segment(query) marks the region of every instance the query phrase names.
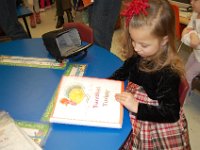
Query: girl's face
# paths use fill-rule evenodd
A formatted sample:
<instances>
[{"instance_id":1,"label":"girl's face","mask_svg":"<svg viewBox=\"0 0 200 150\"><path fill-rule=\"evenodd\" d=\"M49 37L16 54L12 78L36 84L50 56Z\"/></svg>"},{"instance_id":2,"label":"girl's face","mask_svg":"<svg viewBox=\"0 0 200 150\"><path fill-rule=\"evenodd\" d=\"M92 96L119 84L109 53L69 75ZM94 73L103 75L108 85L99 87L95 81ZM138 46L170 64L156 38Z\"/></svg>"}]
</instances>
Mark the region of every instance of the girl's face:
<instances>
[{"instance_id":1,"label":"girl's face","mask_svg":"<svg viewBox=\"0 0 200 150\"><path fill-rule=\"evenodd\" d=\"M200 13L200 0L191 0L191 3L193 10L194 11L198 13Z\"/></svg>"},{"instance_id":2,"label":"girl's face","mask_svg":"<svg viewBox=\"0 0 200 150\"><path fill-rule=\"evenodd\" d=\"M129 31L132 42L132 44L136 53L142 57L147 57L152 56L158 52L166 43L167 38L160 39L154 36L150 33L151 31L150 27L148 26L142 26L144 27L135 28L129 27Z\"/></svg>"}]
</instances>

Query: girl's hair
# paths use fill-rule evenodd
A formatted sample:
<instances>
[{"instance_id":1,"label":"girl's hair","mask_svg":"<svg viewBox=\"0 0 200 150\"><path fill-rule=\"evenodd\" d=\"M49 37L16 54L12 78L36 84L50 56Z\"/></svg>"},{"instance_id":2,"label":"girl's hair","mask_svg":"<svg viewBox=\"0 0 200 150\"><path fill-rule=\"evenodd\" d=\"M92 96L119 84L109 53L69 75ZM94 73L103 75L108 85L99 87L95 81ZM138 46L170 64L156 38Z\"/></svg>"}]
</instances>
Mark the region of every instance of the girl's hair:
<instances>
[{"instance_id":1,"label":"girl's hair","mask_svg":"<svg viewBox=\"0 0 200 150\"><path fill-rule=\"evenodd\" d=\"M178 56L175 44L176 39L175 38L175 17L174 12L172 7L167 0L149 0L148 2L150 6L150 7L146 8L146 12L149 14L145 15L141 13L137 15L133 15L133 16L130 21L128 27L126 27L124 34L123 40L122 42L124 49L128 50L131 56L136 54L132 45L132 43L128 29L129 28L139 28L143 26L149 26L149 29L151 29L151 33L155 36L161 40L163 37L168 36L168 42L165 47L156 53L156 55L150 57L144 58L141 59L139 66L140 70L147 72L154 72L159 70L166 66L169 66L182 77L185 73L183 64L179 56Z\"/></svg>"}]
</instances>

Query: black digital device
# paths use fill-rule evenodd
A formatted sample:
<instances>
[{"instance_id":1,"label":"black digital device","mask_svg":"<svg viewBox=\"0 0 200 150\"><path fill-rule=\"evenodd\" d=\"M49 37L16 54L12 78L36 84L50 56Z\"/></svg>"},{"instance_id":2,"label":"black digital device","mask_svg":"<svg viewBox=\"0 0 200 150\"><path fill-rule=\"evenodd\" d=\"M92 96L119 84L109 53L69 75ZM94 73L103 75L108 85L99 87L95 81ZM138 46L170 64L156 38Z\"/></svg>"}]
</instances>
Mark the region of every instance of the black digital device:
<instances>
[{"instance_id":1,"label":"black digital device","mask_svg":"<svg viewBox=\"0 0 200 150\"><path fill-rule=\"evenodd\" d=\"M73 28L69 29L63 29L51 31L43 34L42 36L43 42L46 48L53 57L55 57L58 62L62 62L63 59L78 56L76 55L80 54L78 58L78 59L81 58L85 57L87 53L87 49L94 43L82 43L81 38L77 29L76 28Z\"/></svg>"}]
</instances>

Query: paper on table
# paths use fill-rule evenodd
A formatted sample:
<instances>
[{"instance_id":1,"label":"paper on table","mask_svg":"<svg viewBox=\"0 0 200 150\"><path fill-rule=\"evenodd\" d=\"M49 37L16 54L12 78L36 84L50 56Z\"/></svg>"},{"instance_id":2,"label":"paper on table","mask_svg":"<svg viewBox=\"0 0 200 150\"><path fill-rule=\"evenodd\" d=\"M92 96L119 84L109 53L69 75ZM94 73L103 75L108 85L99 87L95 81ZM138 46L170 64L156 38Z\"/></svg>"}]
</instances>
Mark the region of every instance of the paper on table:
<instances>
[{"instance_id":1,"label":"paper on table","mask_svg":"<svg viewBox=\"0 0 200 150\"><path fill-rule=\"evenodd\" d=\"M0 111L0 149L9 150L41 150L43 149L39 146L27 135L17 126L12 118L4 111Z\"/></svg>"},{"instance_id":2,"label":"paper on table","mask_svg":"<svg viewBox=\"0 0 200 150\"><path fill-rule=\"evenodd\" d=\"M55 59L43 58L28 57L18 56L12 56L0 55L0 64L2 65L19 66L31 67L42 68L46 68L59 69L63 69L65 68L68 61L67 59L65 62L61 63L57 62Z\"/></svg>"}]
</instances>

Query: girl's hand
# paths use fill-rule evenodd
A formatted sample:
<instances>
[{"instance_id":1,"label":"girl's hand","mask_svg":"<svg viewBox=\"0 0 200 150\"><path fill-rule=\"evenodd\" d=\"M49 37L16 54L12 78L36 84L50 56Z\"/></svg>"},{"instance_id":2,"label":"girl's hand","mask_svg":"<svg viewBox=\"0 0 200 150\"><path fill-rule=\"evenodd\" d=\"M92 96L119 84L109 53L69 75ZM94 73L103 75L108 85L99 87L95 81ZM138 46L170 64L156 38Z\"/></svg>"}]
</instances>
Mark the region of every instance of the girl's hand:
<instances>
[{"instance_id":1,"label":"girl's hand","mask_svg":"<svg viewBox=\"0 0 200 150\"><path fill-rule=\"evenodd\" d=\"M124 106L130 111L136 113L138 112L138 102L137 102L132 94L127 92L123 92L115 95L116 100L122 104Z\"/></svg>"},{"instance_id":2,"label":"girl's hand","mask_svg":"<svg viewBox=\"0 0 200 150\"><path fill-rule=\"evenodd\" d=\"M182 37L186 34L193 30L193 28L189 27L188 27L184 28L184 30L182 32Z\"/></svg>"}]
</instances>

